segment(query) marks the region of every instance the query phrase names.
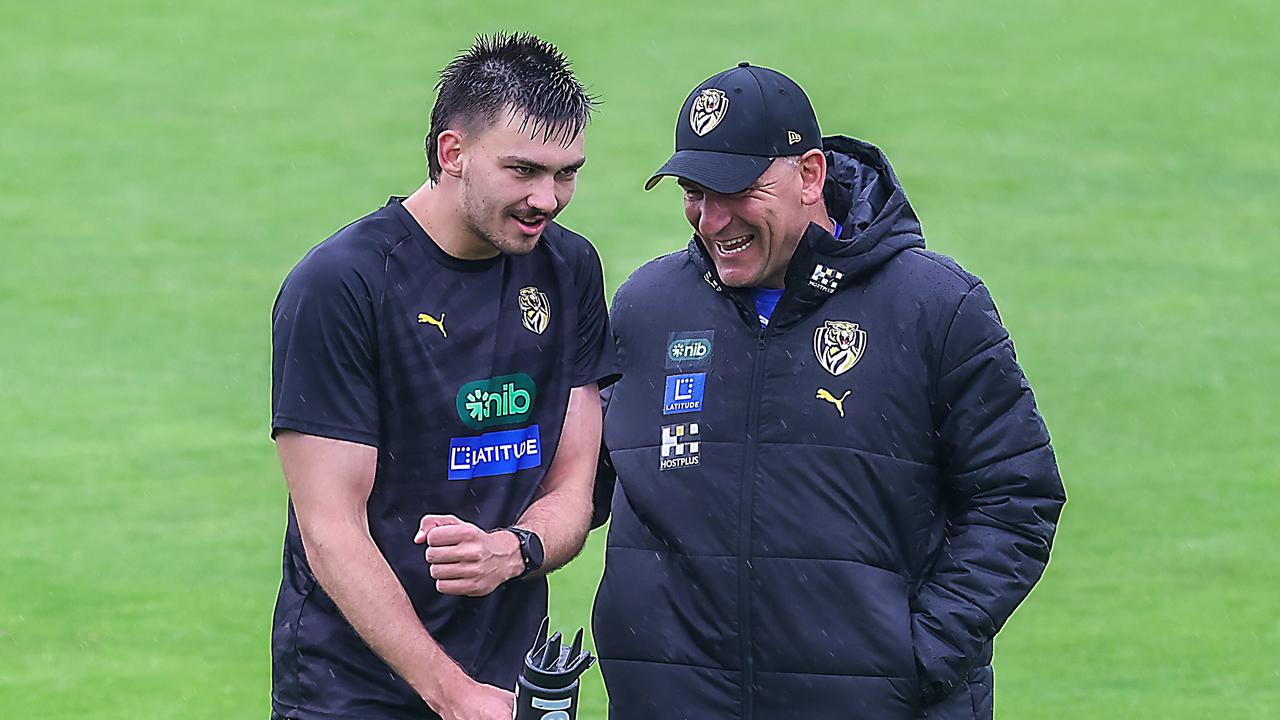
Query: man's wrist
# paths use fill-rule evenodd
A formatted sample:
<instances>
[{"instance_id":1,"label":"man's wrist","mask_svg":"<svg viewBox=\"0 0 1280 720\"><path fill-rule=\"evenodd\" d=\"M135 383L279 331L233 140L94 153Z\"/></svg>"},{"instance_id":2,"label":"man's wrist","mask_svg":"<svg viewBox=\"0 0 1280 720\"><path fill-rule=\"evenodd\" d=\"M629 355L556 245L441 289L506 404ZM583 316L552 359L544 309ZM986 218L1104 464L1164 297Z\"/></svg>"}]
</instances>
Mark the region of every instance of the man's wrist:
<instances>
[{"instance_id":1,"label":"man's wrist","mask_svg":"<svg viewBox=\"0 0 1280 720\"><path fill-rule=\"evenodd\" d=\"M498 554L503 560L503 573L507 580L516 578L525 573L525 562L521 551L519 538L515 533L506 528L501 528L492 532L498 546Z\"/></svg>"},{"instance_id":2,"label":"man's wrist","mask_svg":"<svg viewBox=\"0 0 1280 720\"><path fill-rule=\"evenodd\" d=\"M430 674L424 683L425 687L418 687L416 683L411 683L427 705L438 714L444 714L454 708L461 706L465 701L466 693L470 685L476 682L450 659L447 670Z\"/></svg>"},{"instance_id":3,"label":"man's wrist","mask_svg":"<svg viewBox=\"0 0 1280 720\"><path fill-rule=\"evenodd\" d=\"M541 569L545 562L545 552L544 547L539 536L531 530L515 526L503 528L517 539L518 545L517 549L520 556L522 566L517 578L527 576Z\"/></svg>"}]
</instances>

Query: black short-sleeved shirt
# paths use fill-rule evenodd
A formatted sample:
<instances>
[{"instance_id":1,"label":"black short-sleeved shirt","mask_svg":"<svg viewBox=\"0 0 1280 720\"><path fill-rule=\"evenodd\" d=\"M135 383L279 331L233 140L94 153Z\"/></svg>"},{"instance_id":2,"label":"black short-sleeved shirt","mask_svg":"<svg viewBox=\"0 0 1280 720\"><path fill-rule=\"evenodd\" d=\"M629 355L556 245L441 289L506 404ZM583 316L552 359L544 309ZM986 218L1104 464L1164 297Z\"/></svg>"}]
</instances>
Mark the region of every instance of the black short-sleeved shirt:
<instances>
[{"instance_id":1,"label":"black short-sleeved shirt","mask_svg":"<svg viewBox=\"0 0 1280 720\"><path fill-rule=\"evenodd\" d=\"M618 378L598 255L584 238L550 223L536 249L528 255L467 262L446 255L394 197L386 206L344 228L309 252L284 281L273 311L273 433L288 430L376 446L379 456L368 511L371 536L406 590L423 625L471 677L511 689L546 609L546 582L541 579L508 582L482 599L437 594L420 546L412 543L422 514L452 514L488 530L513 524L531 503L556 450L571 388L599 382L602 387ZM294 512L290 504L281 584L273 625L273 710L297 718L435 718L415 692L366 646L318 584L307 563Z\"/></svg>"}]
</instances>

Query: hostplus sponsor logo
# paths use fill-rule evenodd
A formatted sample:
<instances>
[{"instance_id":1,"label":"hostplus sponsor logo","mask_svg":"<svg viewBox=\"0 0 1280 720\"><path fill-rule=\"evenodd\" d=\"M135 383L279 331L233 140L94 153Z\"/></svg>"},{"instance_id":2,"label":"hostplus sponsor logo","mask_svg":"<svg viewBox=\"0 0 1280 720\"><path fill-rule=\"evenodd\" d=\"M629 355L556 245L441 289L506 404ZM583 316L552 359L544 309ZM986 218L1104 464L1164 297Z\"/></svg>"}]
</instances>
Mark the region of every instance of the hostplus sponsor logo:
<instances>
[{"instance_id":1,"label":"hostplus sponsor logo","mask_svg":"<svg viewBox=\"0 0 1280 720\"><path fill-rule=\"evenodd\" d=\"M447 476L449 480L466 480L471 478L512 474L520 470L538 467L541 463L539 425L534 425L522 428L488 433L474 437L452 438L450 444Z\"/></svg>"},{"instance_id":2,"label":"hostplus sponsor logo","mask_svg":"<svg viewBox=\"0 0 1280 720\"><path fill-rule=\"evenodd\" d=\"M669 415L690 412L697 412L702 410L706 378L706 373L693 373L688 374L668 376L666 380L663 404L663 415Z\"/></svg>"},{"instance_id":3,"label":"hostplus sponsor logo","mask_svg":"<svg viewBox=\"0 0 1280 720\"><path fill-rule=\"evenodd\" d=\"M455 403L459 417L469 428L482 429L526 422L531 415L536 399L536 385L530 376L524 373L510 374L464 384L458 391Z\"/></svg>"},{"instance_id":4,"label":"hostplus sponsor logo","mask_svg":"<svg viewBox=\"0 0 1280 720\"><path fill-rule=\"evenodd\" d=\"M661 427L660 470L666 470L698 466L700 462L700 440L698 423L676 424Z\"/></svg>"},{"instance_id":5,"label":"hostplus sponsor logo","mask_svg":"<svg viewBox=\"0 0 1280 720\"><path fill-rule=\"evenodd\" d=\"M834 268L828 267L821 264L817 264L809 280L809 285L829 294L833 294L839 288L839 282L843 279L844 274Z\"/></svg>"},{"instance_id":6,"label":"hostplus sponsor logo","mask_svg":"<svg viewBox=\"0 0 1280 720\"><path fill-rule=\"evenodd\" d=\"M671 333L667 344L665 369L687 370L704 368L709 367L713 349L714 331L680 332Z\"/></svg>"}]
</instances>

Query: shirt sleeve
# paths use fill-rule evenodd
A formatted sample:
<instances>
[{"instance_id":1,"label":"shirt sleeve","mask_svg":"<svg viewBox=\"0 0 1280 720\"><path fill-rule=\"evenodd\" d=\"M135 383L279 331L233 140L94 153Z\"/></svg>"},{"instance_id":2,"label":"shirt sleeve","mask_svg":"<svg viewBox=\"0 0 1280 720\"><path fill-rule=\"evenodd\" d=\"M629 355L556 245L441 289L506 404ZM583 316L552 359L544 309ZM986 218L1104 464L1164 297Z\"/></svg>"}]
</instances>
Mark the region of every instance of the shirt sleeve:
<instances>
[{"instance_id":1,"label":"shirt sleeve","mask_svg":"<svg viewBox=\"0 0 1280 720\"><path fill-rule=\"evenodd\" d=\"M604 298L603 277L600 259L594 248L587 244L587 251L582 254L575 280L579 290L578 301L578 312L577 345L575 353L572 386L579 387L595 382L603 389L620 378L613 336L610 330L608 313Z\"/></svg>"},{"instance_id":2,"label":"shirt sleeve","mask_svg":"<svg viewBox=\"0 0 1280 720\"><path fill-rule=\"evenodd\" d=\"M357 255L343 248L321 245L308 254L287 277L274 304L272 326L272 436L285 429L318 436L376 446L379 435L375 317L375 288L381 268L373 272L359 266Z\"/></svg>"}]
</instances>

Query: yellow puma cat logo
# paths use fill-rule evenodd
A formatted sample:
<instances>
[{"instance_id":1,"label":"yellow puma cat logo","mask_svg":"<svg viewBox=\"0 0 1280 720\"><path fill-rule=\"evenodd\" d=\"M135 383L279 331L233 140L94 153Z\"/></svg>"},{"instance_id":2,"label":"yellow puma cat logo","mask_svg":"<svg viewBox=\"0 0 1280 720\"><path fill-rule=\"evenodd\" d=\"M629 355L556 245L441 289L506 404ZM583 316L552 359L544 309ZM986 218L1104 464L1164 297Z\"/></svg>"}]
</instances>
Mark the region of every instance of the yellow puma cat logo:
<instances>
[{"instance_id":1,"label":"yellow puma cat logo","mask_svg":"<svg viewBox=\"0 0 1280 720\"><path fill-rule=\"evenodd\" d=\"M819 388L816 394L816 399L824 400L835 405L841 418L845 417L845 413L843 407L844 400L851 394L851 390L846 390L838 399L825 389Z\"/></svg>"},{"instance_id":2,"label":"yellow puma cat logo","mask_svg":"<svg viewBox=\"0 0 1280 720\"><path fill-rule=\"evenodd\" d=\"M441 313L439 319L437 319L426 313L420 313L417 318L420 324L429 324L437 327L441 333L443 337L448 338L444 325L445 313Z\"/></svg>"}]
</instances>

